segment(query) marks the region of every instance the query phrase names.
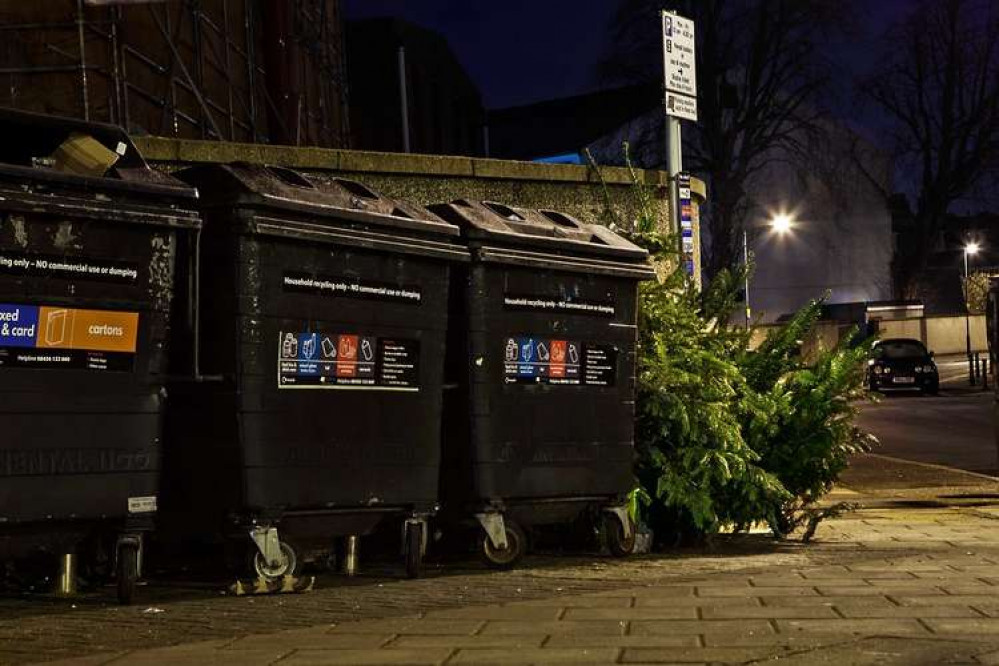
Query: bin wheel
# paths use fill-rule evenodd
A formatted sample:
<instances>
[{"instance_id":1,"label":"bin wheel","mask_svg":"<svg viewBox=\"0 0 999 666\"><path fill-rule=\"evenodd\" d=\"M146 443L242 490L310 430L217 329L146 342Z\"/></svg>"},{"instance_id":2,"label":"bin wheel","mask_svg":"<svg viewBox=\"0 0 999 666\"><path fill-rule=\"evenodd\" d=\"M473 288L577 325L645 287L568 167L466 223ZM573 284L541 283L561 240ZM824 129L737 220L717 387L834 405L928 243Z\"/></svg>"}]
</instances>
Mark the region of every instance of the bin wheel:
<instances>
[{"instance_id":1,"label":"bin wheel","mask_svg":"<svg viewBox=\"0 0 999 666\"><path fill-rule=\"evenodd\" d=\"M126 605L131 603L133 599L138 577L138 568L139 550L136 544L127 543L119 545L117 552L117 569L116 573L117 583L117 598L120 604Z\"/></svg>"},{"instance_id":2,"label":"bin wheel","mask_svg":"<svg viewBox=\"0 0 999 666\"><path fill-rule=\"evenodd\" d=\"M631 555L634 551L636 543L636 527L633 520L629 517L628 521L630 529L630 536L625 539L623 526L620 520L616 515L609 514L604 516L604 521L607 545L610 552L614 557L626 557Z\"/></svg>"},{"instance_id":3,"label":"bin wheel","mask_svg":"<svg viewBox=\"0 0 999 666\"><path fill-rule=\"evenodd\" d=\"M516 523L509 520L504 520L507 543L507 548L503 549L495 548L487 535L483 535L482 548L482 555L486 563L493 568L502 569L511 569L523 558L527 550L527 536L523 529Z\"/></svg>"},{"instance_id":4,"label":"bin wheel","mask_svg":"<svg viewBox=\"0 0 999 666\"><path fill-rule=\"evenodd\" d=\"M257 577L269 580L279 580L286 576L296 576L300 573L302 564L295 549L286 542L282 540L280 544L281 556L280 561L275 565L271 565L265 561L264 556L254 548L252 560L252 568Z\"/></svg>"},{"instance_id":5,"label":"bin wheel","mask_svg":"<svg viewBox=\"0 0 999 666\"><path fill-rule=\"evenodd\" d=\"M405 553L406 573L408 578L415 579L421 577L423 560L422 549L424 524L419 522L407 523L405 535L406 535Z\"/></svg>"}]
</instances>

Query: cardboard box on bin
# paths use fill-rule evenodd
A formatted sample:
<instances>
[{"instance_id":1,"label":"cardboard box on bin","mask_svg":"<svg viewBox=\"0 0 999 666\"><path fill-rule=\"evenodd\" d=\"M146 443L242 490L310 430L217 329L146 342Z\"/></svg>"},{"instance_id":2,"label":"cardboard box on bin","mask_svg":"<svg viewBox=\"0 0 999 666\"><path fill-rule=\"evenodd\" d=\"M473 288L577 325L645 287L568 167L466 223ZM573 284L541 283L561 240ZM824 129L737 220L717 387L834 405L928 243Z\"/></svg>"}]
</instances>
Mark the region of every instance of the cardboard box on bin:
<instances>
[{"instance_id":1,"label":"cardboard box on bin","mask_svg":"<svg viewBox=\"0 0 999 666\"><path fill-rule=\"evenodd\" d=\"M78 133L72 133L56 150L51 156L56 170L80 175L102 177L112 167L125 152L126 148L125 143L119 143L116 151L110 150L89 135Z\"/></svg>"}]
</instances>

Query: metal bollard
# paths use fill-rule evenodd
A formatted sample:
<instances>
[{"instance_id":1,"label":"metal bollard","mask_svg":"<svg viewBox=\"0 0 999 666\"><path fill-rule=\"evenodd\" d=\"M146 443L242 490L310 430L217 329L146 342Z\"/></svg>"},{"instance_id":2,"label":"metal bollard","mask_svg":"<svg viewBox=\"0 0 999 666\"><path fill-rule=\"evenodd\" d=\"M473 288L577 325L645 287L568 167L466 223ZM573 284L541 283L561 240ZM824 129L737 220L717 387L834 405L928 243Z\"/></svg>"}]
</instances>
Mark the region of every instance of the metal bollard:
<instances>
[{"instance_id":1,"label":"metal bollard","mask_svg":"<svg viewBox=\"0 0 999 666\"><path fill-rule=\"evenodd\" d=\"M359 561L359 537L355 535L346 537L345 544L344 573L349 576L353 576L357 574Z\"/></svg>"},{"instance_id":2,"label":"metal bollard","mask_svg":"<svg viewBox=\"0 0 999 666\"><path fill-rule=\"evenodd\" d=\"M76 573L76 557L74 553L65 553L60 556L59 563L59 569L56 593L61 596L74 596L77 594Z\"/></svg>"},{"instance_id":3,"label":"metal bollard","mask_svg":"<svg viewBox=\"0 0 999 666\"><path fill-rule=\"evenodd\" d=\"M973 359L972 355L969 351L967 356L968 366L968 370L969 386L976 386Z\"/></svg>"}]
</instances>

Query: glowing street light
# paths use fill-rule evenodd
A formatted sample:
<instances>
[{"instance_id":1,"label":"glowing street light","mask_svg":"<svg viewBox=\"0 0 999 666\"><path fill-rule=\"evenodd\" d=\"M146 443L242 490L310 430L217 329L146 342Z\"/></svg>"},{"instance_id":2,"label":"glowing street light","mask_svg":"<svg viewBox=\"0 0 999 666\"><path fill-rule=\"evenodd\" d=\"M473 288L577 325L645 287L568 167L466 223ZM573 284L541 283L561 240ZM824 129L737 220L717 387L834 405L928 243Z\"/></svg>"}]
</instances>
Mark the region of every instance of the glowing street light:
<instances>
[{"instance_id":1,"label":"glowing street light","mask_svg":"<svg viewBox=\"0 0 999 666\"><path fill-rule=\"evenodd\" d=\"M775 215L769 220L767 224L771 230L778 235L783 236L790 232L795 224L792 216L786 213L780 213ZM751 324L750 287L749 273L748 269L745 278L745 321L747 330ZM748 231L744 228L743 236L744 263L748 268L749 258L749 252Z\"/></svg>"},{"instance_id":2,"label":"glowing street light","mask_svg":"<svg viewBox=\"0 0 999 666\"><path fill-rule=\"evenodd\" d=\"M772 230L778 234L782 235L790 231L793 226L793 221L790 215L784 214L782 213L775 216L771 219L769 224Z\"/></svg>"}]
</instances>

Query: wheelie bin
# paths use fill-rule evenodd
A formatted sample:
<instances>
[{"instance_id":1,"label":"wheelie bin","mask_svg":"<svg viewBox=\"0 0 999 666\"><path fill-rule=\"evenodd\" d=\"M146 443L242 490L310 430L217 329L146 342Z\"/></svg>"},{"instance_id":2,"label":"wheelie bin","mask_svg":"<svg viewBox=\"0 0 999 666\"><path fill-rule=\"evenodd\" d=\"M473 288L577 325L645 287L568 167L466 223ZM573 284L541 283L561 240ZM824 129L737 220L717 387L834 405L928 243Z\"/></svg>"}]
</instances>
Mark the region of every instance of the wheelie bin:
<instances>
[{"instance_id":1,"label":"wheelie bin","mask_svg":"<svg viewBox=\"0 0 999 666\"><path fill-rule=\"evenodd\" d=\"M198 229L199 219L193 208L196 190L149 168L120 127L0 109L0 330L0 561L35 564L55 555L79 563L79 571L91 578L117 570L119 599L130 600L139 570L142 535L151 528L157 506L165 379L177 237ZM62 573L72 588L73 566Z\"/></svg>"},{"instance_id":2,"label":"wheelie bin","mask_svg":"<svg viewBox=\"0 0 999 666\"><path fill-rule=\"evenodd\" d=\"M166 470L163 511L173 533L193 537L223 534L247 547L251 573L270 581L297 575L303 562L327 558L338 537L367 535L385 520L400 520L408 575L417 576L427 539L427 519L437 508L443 363L447 315L447 286L451 263L467 261L467 251L456 242L458 229L419 207L383 197L356 181L306 175L289 169L246 164L198 166L177 175L199 189L205 225L197 264L199 339L196 349L204 381L171 388L171 458Z\"/></svg>"},{"instance_id":3,"label":"wheelie bin","mask_svg":"<svg viewBox=\"0 0 999 666\"><path fill-rule=\"evenodd\" d=\"M460 200L429 207L442 218L460 227L472 259L453 276L446 384L458 387L446 393L441 488L442 512L453 520L472 515L482 529L481 548L487 562L500 568L514 565L528 548L524 527L565 523L588 517L604 524L611 553L624 556L633 550L635 531L626 509L626 496L635 486L633 467L637 288L640 281L654 277L646 252L605 227L585 224L561 212L518 208L497 203Z\"/></svg>"}]
</instances>

